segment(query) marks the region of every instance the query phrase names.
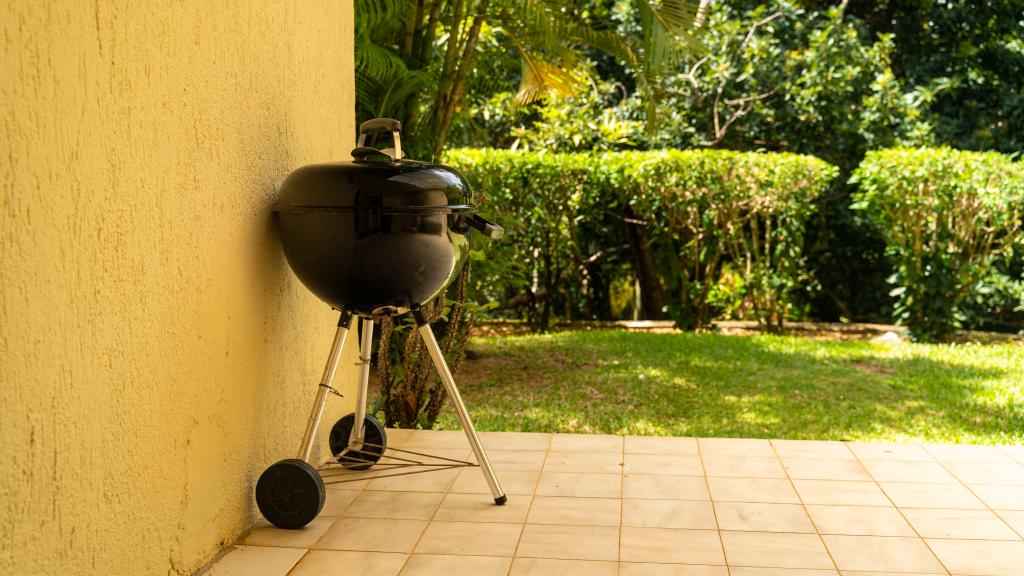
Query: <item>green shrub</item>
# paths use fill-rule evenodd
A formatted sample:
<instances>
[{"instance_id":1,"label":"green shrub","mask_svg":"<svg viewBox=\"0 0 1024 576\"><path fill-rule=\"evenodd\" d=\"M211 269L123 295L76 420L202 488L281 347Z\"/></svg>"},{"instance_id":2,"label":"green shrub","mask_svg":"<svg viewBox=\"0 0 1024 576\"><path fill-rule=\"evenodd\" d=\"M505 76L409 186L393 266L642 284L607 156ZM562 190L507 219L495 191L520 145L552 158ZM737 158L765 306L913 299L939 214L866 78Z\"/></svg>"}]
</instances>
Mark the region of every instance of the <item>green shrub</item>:
<instances>
[{"instance_id":1,"label":"green shrub","mask_svg":"<svg viewBox=\"0 0 1024 576\"><path fill-rule=\"evenodd\" d=\"M738 307L727 298L741 298L770 329L780 327L790 307L787 291L800 281L804 222L816 197L836 174L836 169L821 160L789 154L764 154L715 151L620 152L559 154L478 149L449 152L448 162L464 172L489 201L485 211L495 216L508 232L506 240L489 248L486 261L477 265L479 287L487 299L523 304L534 327L547 328L557 303L614 282L593 272L592 263L606 259L637 263L649 248L655 260L660 283L675 297L667 306L680 327L692 329L705 326L722 310ZM639 224L645 231L643 242L625 243L622 227ZM633 251L630 260L614 260L610 255ZM727 269L732 270L726 282L722 281Z\"/></svg>"},{"instance_id":2,"label":"green shrub","mask_svg":"<svg viewBox=\"0 0 1024 576\"><path fill-rule=\"evenodd\" d=\"M766 154L713 150L632 152L603 156L604 171L617 172L620 184L613 187L651 226L661 258L663 275L677 295L673 315L682 328L700 328L713 320L722 306L714 306L726 262L741 280L741 295L749 304L756 319L772 330L780 328L791 307L789 292L800 282L804 225L813 208L813 202L837 174L836 168L816 158L783 153Z\"/></svg>"},{"instance_id":3,"label":"green shrub","mask_svg":"<svg viewBox=\"0 0 1024 576\"><path fill-rule=\"evenodd\" d=\"M902 148L869 152L850 180L859 186L854 207L865 211L879 228L896 263L896 271L890 281L897 287L890 293L897 298L894 314L897 321L907 325L913 336L922 340L944 340L965 320L963 307L971 295L972 286L982 285L996 260L1011 257L1014 244L1020 243L1022 210L1024 199L1024 166L1001 154L957 151L949 148L929 149Z\"/></svg>"}]
</instances>

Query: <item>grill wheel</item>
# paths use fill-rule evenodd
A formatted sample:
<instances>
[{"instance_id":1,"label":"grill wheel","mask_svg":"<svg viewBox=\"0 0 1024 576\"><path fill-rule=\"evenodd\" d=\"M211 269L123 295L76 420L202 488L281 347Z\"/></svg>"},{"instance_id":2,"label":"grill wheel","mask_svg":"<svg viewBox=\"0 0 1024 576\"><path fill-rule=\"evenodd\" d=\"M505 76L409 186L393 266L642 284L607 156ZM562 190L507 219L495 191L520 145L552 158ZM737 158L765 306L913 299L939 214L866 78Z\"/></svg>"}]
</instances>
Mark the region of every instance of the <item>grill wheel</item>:
<instances>
[{"instance_id":1,"label":"grill wheel","mask_svg":"<svg viewBox=\"0 0 1024 576\"><path fill-rule=\"evenodd\" d=\"M267 520L279 528L288 529L297 529L307 524L317 516L322 508L325 500L325 489L321 477L315 469L303 460L295 459L286 459L273 464L262 473L256 485L256 499L259 510Z\"/></svg>"},{"instance_id":2,"label":"grill wheel","mask_svg":"<svg viewBox=\"0 0 1024 576\"><path fill-rule=\"evenodd\" d=\"M347 451L349 436L355 420L355 413L349 413L338 420L332 428L329 435L330 448L337 461L347 468L354 470L367 470L380 459L387 445L387 439L384 426L373 416L367 415L364 420L364 447L357 453L352 453Z\"/></svg>"}]
</instances>

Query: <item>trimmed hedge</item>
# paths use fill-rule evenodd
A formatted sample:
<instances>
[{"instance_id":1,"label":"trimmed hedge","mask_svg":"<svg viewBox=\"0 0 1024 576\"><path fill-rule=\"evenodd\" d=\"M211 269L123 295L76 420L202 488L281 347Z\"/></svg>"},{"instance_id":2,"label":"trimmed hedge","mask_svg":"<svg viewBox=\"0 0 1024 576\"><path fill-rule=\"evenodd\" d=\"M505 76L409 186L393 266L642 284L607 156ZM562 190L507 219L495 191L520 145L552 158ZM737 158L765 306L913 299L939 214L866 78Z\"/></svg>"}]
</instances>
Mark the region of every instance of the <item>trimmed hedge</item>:
<instances>
[{"instance_id":1,"label":"trimmed hedge","mask_svg":"<svg viewBox=\"0 0 1024 576\"><path fill-rule=\"evenodd\" d=\"M882 232L897 268L890 281L897 287L890 293L898 299L893 313L897 321L906 325L915 337L922 340L944 340L966 319L962 308L972 291L992 269L998 259L1007 260L1024 245L1021 220L1024 215L1024 165L1002 154L959 151L947 148L923 149L893 149L869 152L850 180L859 186L853 207L864 211Z\"/></svg>"},{"instance_id":2,"label":"trimmed hedge","mask_svg":"<svg viewBox=\"0 0 1024 576\"><path fill-rule=\"evenodd\" d=\"M836 176L838 169L816 158L789 154L762 154L712 150L559 154L482 149L451 150L446 161L464 173L485 198L484 211L498 219L508 232L506 240L489 248L486 258L476 264L478 288L488 300L527 307L527 316L537 328L546 329L558 304L600 286L602 279L592 272L594 264L624 252L632 252L626 261L636 274L653 261L658 285L646 284L672 295L664 303L681 328L702 328L722 312L743 303L770 329L780 327L790 308L788 290L800 283L804 224L816 199Z\"/></svg>"},{"instance_id":3,"label":"trimmed hedge","mask_svg":"<svg viewBox=\"0 0 1024 576\"><path fill-rule=\"evenodd\" d=\"M771 329L780 328L791 307L787 292L798 284L801 276L804 224L814 208L814 201L837 175L838 169L817 158L784 153L753 153L713 150L634 152L603 156L602 170L624 202L633 203L650 228L662 260L670 261L664 270L676 295L673 315L682 328L698 328L709 324L719 311L713 300L727 266L742 282L741 297L745 297L756 319Z\"/></svg>"}]
</instances>

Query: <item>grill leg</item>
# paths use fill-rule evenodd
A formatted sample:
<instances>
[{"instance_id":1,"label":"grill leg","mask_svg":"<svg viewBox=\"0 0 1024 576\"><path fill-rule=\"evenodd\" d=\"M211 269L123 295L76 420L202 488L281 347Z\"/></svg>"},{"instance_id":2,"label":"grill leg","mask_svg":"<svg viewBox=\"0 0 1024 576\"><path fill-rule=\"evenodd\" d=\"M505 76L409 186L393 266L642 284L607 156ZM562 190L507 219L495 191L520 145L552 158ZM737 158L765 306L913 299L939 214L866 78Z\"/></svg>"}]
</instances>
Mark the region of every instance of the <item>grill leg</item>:
<instances>
[{"instance_id":1,"label":"grill leg","mask_svg":"<svg viewBox=\"0 0 1024 576\"><path fill-rule=\"evenodd\" d=\"M352 314L346 311L342 311L338 322L337 329L330 353L317 393L300 448L298 458L308 463L313 464L310 460L313 443L316 437L316 432L322 416L328 393L335 374L348 332L351 324Z\"/></svg>"},{"instance_id":2,"label":"grill leg","mask_svg":"<svg viewBox=\"0 0 1024 576\"><path fill-rule=\"evenodd\" d=\"M367 394L372 352L372 343L374 328L374 320L359 317L361 333L360 352L360 370L355 409L355 416L348 443L349 449L356 450L361 449L364 438L364 428L367 404Z\"/></svg>"},{"instance_id":3,"label":"grill leg","mask_svg":"<svg viewBox=\"0 0 1024 576\"><path fill-rule=\"evenodd\" d=\"M461 424L494 498L496 504L501 505L507 503L507 498L502 489L473 425L469 414L458 390L452 375L446 363L441 349L424 314L417 309L413 314L418 326L418 330L447 391L454 405Z\"/></svg>"}]
</instances>

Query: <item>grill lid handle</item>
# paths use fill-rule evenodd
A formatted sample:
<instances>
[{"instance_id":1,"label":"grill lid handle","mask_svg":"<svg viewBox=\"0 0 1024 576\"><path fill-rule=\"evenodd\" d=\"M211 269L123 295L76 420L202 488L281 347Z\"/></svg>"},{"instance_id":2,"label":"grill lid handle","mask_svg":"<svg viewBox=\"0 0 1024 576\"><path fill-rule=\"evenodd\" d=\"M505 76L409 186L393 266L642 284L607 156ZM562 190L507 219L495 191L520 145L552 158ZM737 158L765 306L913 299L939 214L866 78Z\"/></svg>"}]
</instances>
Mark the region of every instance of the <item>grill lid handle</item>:
<instances>
[{"instance_id":1,"label":"grill lid handle","mask_svg":"<svg viewBox=\"0 0 1024 576\"><path fill-rule=\"evenodd\" d=\"M400 161L403 157L400 138L401 122L397 120L388 118L375 118L362 123L359 127L359 133L357 145L357 150L364 147L367 135L382 132L391 132L394 142L394 148L393 152L382 150L381 152L391 157L393 161Z\"/></svg>"},{"instance_id":2,"label":"grill lid handle","mask_svg":"<svg viewBox=\"0 0 1024 576\"><path fill-rule=\"evenodd\" d=\"M495 223L485 219L477 214L473 214L470 218L468 223L472 227L476 229L484 235L493 240L496 240L500 238L504 235L504 228Z\"/></svg>"}]
</instances>

